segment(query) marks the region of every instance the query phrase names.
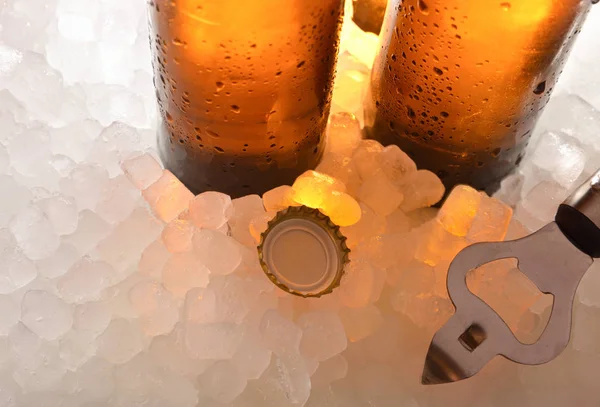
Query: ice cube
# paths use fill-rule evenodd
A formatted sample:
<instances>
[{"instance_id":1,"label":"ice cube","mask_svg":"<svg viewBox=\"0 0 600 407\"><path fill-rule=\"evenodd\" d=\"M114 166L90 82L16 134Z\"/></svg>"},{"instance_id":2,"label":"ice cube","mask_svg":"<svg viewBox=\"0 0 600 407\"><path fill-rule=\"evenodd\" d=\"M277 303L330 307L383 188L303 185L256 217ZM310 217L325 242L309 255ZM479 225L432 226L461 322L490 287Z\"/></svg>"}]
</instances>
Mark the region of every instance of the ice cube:
<instances>
[{"instance_id":1,"label":"ice cube","mask_svg":"<svg viewBox=\"0 0 600 407\"><path fill-rule=\"evenodd\" d=\"M402 283L397 286L395 292L392 294L391 303L394 309L407 315L418 325L423 325L427 323L427 311L422 309L424 300L432 296L433 290L435 283L435 273L433 267L415 260L405 269L402 275Z\"/></svg>"},{"instance_id":2,"label":"ice cube","mask_svg":"<svg viewBox=\"0 0 600 407\"><path fill-rule=\"evenodd\" d=\"M144 190L154 183L159 180L163 173L160 163L150 154L148 153L130 158L122 162L121 167L128 178L139 190Z\"/></svg>"},{"instance_id":3,"label":"ice cube","mask_svg":"<svg viewBox=\"0 0 600 407\"><path fill-rule=\"evenodd\" d=\"M36 206L30 205L19 212L10 222L9 227L16 240L26 256L33 260L43 259L50 256L57 249L60 244L60 240L53 227L52 224L42 211Z\"/></svg>"},{"instance_id":4,"label":"ice cube","mask_svg":"<svg viewBox=\"0 0 600 407\"><path fill-rule=\"evenodd\" d=\"M217 298L214 290L203 288L193 288L186 293L183 314L184 320L190 323L211 323L217 321Z\"/></svg>"},{"instance_id":5,"label":"ice cube","mask_svg":"<svg viewBox=\"0 0 600 407\"><path fill-rule=\"evenodd\" d=\"M8 335L12 327L14 327L19 321L21 317L21 310L19 304L15 301L9 296L4 295L0 295L0 309L2 309L2 313L0 313L0 335Z\"/></svg>"},{"instance_id":6,"label":"ice cube","mask_svg":"<svg viewBox=\"0 0 600 407\"><path fill-rule=\"evenodd\" d=\"M347 239L348 248L352 249L370 236L382 234L385 230L386 224L385 218L377 214L365 204L361 204L361 214L360 221L348 227L342 227L341 230L342 233Z\"/></svg>"},{"instance_id":7,"label":"ice cube","mask_svg":"<svg viewBox=\"0 0 600 407\"><path fill-rule=\"evenodd\" d=\"M85 396L91 399L91 401L106 401L114 391L115 385L113 374L113 366L104 360L99 358L93 358L89 360L77 370L77 380L79 385L82 389L86 389Z\"/></svg>"},{"instance_id":8,"label":"ice cube","mask_svg":"<svg viewBox=\"0 0 600 407\"><path fill-rule=\"evenodd\" d=\"M7 89L27 108L31 116L35 119L52 124L62 125L60 111L61 103L59 98L63 90L63 83L61 75L47 64L44 56L38 53L32 52L23 52L22 60L18 63L18 68L14 70L14 75L7 85ZM27 26L24 21L22 27Z\"/></svg>"},{"instance_id":9,"label":"ice cube","mask_svg":"<svg viewBox=\"0 0 600 407\"><path fill-rule=\"evenodd\" d=\"M232 275L227 277L217 276L211 279L208 290L214 292L216 300L214 317L216 321L242 323L256 299L253 294L250 294L252 287L247 282L236 276Z\"/></svg>"},{"instance_id":10,"label":"ice cube","mask_svg":"<svg viewBox=\"0 0 600 407\"><path fill-rule=\"evenodd\" d=\"M347 192L355 195L361 183L361 181L351 157L340 154L326 154L317 167L316 171L330 176L345 184Z\"/></svg>"},{"instance_id":11,"label":"ice cube","mask_svg":"<svg viewBox=\"0 0 600 407\"><path fill-rule=\"evenodd\" d=\"M25 294L21 307L21 320L31 331L42 338L49 340L53 340L62 336L70 330L73 322L72 308L57 297L52 294L45 291L30 291Z\"/></svg>"},{"instance_id":12,"label":"ice cube","mask_svg":"<svg viewBox=\"0 0 600 407\"><path fill-rule=\"evenodd\" d=\"M231 362L227 361L219 361L209 368L204 374L200 376L198 381L200 390L203 394L207 394L215 400L221 403L231 403L242 393L246 386L247 380Z\"/></svg>"},{"instance_id":13,"label":"ice cube","mask_svg":"<svg viewBox=\"0 0 600 407\"><path fill-rule=\"evenodd\" d=\"M249 195L244 197L233 200L234 210L233 217L230 219L229 224L231 228L231 236L235 238L237 241L246 246L256 247L255 242L249 230L249 222L254 218L265 213L262 199L257 195Z\"/></svg>"},{"instance_id":14,"label":"ice cube","mask_svg":"<svg viewBox=\"0 0 600 407\"><path fill-rule=\"evenodd\" d=\"M551 132L563 133L578 139L587 145L600 149L600 143L597 139L597 136L600 132L600 112L596 109L580 95L564 93L553 96L545 109L539 121L539 131L548 130ZM558 154L554 150L553 155Z\"/></svg>"},{"instance_id":15,"label":"ice cube","mask_svg":"<svg viewBox=\"0 0 600 407\"><path fill-rule=\"evenodd\" d=\"M135 152L139 150L141 138L139 132L128 124L117 121L113 121L109 126L104 129L94 143L94 147L86 160L103 165L109 164L118 165L118 162L113 162L111 158L113 151L117 153L117 157L122 157L129 152Z\"/></svg>"},{"instance_id":16,"label":"ice cube","mask_svg":"<svg viewBox=\"0 0 600 407\"><path fill-rule=\"evenodd\" d=\"M438 222L450 233L456 236L463 237L467 235L475 217L479 211L482 195L477 191L469 186L459 185L453 189L440 210L437 217Z\"/></svg>"},{"instance_id":17,"label":"ice cube","mask_svg":"<svg viewBox=\"0 0 600 407\"><path fill-rule=\"evenodd\" d=\"M27 130L16 138L7 146L12 165L20 174L27 176L35 176L40 174L36 170L41 162L47 162L51 154L49 143L50 139L47 130L42 126Z\"/></svg>"},{"instance_id":18,"label":"ice cube","mask_svg":"<svg viewBox=\"0 0 600 407\"><path fill-rule=\"evenodd\" d=\"M25 207L32 198L32 194L28 189L17 183L14 179L7 175L0 175L0 195L4 197L10 197L10 199L0 199L0 227L5 226L12 217Z\"/></svg>"},{"instance_id":19,"label":"ice cube","mask_svg":"<svg viewBox=\"0 0 600 407\"><path fill-rule=\"evenodd\" d=\"M311 384L313 388L327 386L335 381L346 377L348 370L348 364L346 360L343 356L338 354L327 360L320 363L318 368L311 378Z\"/></svg>"},{"instance_id":20,"label":"ice cube","mask_svg":"<svg viewBox=\"0 0 600 407\"><path fill-rule=\"evenodd\" d=\"M103 332L108 326L112 317L112 311L108 302L88 302L88 303L74 306L74 317L73 328L78 331L87 331L93 333L96 337Z\"/></svg>"},{"instance_id":21,"label":"ice cube","mask_svg":"<svg viewBox=\"0 0 600 407\"><path fill-rule=\"evenodd\" d=\"M381 169L381 159L380 155L383 150L383 146L375 140L362 140L352 155L352 160L359 176L364 180L370 177L379 170Z\"/></svg>"},{"instance_id":22,"label":"ice cube","mask_svg":"<svg viewBox=\"0 0 600 407\"><path fill-rule=\"evenodd\" d=\"M510 206L513 207L520 201L521 197L522 187L523 189L524 178L522 174L518 172L515 172L502 180L500 190L493 196L496 198Z\"/></svg>"},{"instance_id":23,"label":"ice cube","mask_svg":"<svg viewBox=\"0 0 600 407\"><path fill-rule=\"evenodd\" d=\"M407 213L420 208L424 208L435 204L441 200L445 192L445 188L439 178L432 172L425 170L418 170L417 172L411 173L402 179L402 186L401 191L404 197L400 207L405 213Z\"/></svg>"},{"instance_id":24,"label":"ice cube","mask_svg":"<svg viewBox=\"0 0 600 407\"><path fill-rule=\"evenodd\" d=\"M168 224L163 230L162 235L162 240L166 248L172 253L179 253L191 250L192 246L192 238L195 229L189 220L183 219L175 219Z\"/></svg>"},{"instance_id":25,"label":"ice cube","mask_svg":"<svg viewBox=\"0 0 600 407\"><path fill-rule=\"evenodd\" d=\"M586 159L586 155L579 142L574 138L564 134L553 132L546 132L540 136L537 144L528 157L534 165L550 172L552 177L557 183L566 188L572 185L575 180L580 176L585 166Z\"/></svg>"},{"instance_id":26,"label":"ice cube","mask_svg":"<svg viewBox=\"0 0 600 407\"><path fill-rule=\"evenodd\" d=\"M388 216L397 209L404 199L404 195L389 181L380 169L366 177L358 193L359 199L370 207L376 213L384 217Z\"/></svg>"},{"instance_id":27,"label":"ice cube","mask_svg":"<svg viewBox=\"0 0 600 407\"><path fill-rule=\"evenodd\" d=\"M370 304L361 308L343 308L340 312L340 318L344 326L345 331L349 341L352 342L357 342L367 337L376 331L381 325L383 321L383 318L380 311L375 305Z\"/></svg>"},{"instance_id":28,"label":"ice cube","mask_svg":"<svg viewBox=\"0 0 600 407\"><path fill-rule=\"evenodd\" d=\"M495 241L503 241L508 230L509 224L512 217L512 209L499 200L482 195L481 201L472 224L466 237L470 242Z\"/></svg>"},{"instance_id":29,"label":"ice cube","mask_svg":"<svg viewBox=\"0 0 600 407\"><path fill-rule=\"evenodd\" d=\"M108 235L111 229L107 222L102 219L95 213L89 210L84 210L79 213L79 218L76 231L73 233L65 237L65 241L72 245L80 254L86 254L95 247L97 243Z\"/></svg>"},{"instance_id":30,"label":"ice cube","mask_svg":"<svg viewBox=\"0 0 600 407\"><path fill-rule=\"evenodd\" d=\"M83 162L91 150L93 141L98 137L102 129L101 125L96 121L87 119L67 124L66 126L50 129L50 135L52 152L56 155L63 155L79 163Z\"/></svg>"},{"instance_id":31,"label":"ice cube","mask_svg":"<svg viewBox=\"0 0 600 407\"><path fill-rule=\"evenodd\" d=\"M268 367L271 360L271 352L263 343L259 335L253 332L248 331L244 336L244 339L242 344L233 356L231 362L242 375L248 379L258 379Z\"/></svg>"},{"instance_id":32,"label":"ice cube","mask_svg":"<svg viewBox=\"0 0 600 407\"><path fill-rule=\"evenodd\" d=\"M70 197L74 197L77 203L77 207L81 210L85 209L94 210L102 198L103 194L108 182L108 172L100 166L89 164L84 164L75 168L69 175L69 177L60 181L61 190L63 194Z\"/></svg>"},{"instance_id":33,"label":"ice cube","mask_svg":"<svg viewBox=\"0 0 600 407\"><path fill-rule=\"evenodd\" d=\"M303 331L300 346L301 353L306 357L321 362L326 360L344 351L347 345L347 341L343 326L338 316L332 312L315 312L302 313L297 320L297 324Z\"/></svg>"},{"instance_id":34,"label":"ice cube","mask_svg":"<svg viewBox=\"0 0 600 407\"><path fill-rule=\"evenodd\" d=\"M35 264L21 253L18 249L12 235L5 229L0 229L0 294L9 294L20 288L25 286L35 279L37 275L37 270Z\"/></svg>"},{"instance_id":35,"label":"ice cube","mask_svg":"<svg viewBox=\"0 0 600 407\"><path fill-rule=\"evenodd\" d=\"M57 234L62 235L67 235L76 231L78 219L78 211L74 200L61 195L57 195L41 200L36 203L38 207L42 210L51 223Z\"/></svg>"},{"instance_id":36,"label":"ice cube","mask_svg":"<svg viewBox=\"0 0 600 407\"><path fill-rule=\"evenodd\" d=\"M0 144L0 174L2 174L6 173L8 166L9 168L10 162L10 158L8 153L6 149L3 145Z\"/></svg>"},{"instance_id":37,"label":"ice cube","mask_svg":"<svg viewBox=\"0 0 600 407\"><path fill-rule=\"evenodd\" d=\"M102 261L94 261L88 257L84 257L71 267L67 273L57 281L57 289L63 299L69 303L83 303L98 300L104 288L108 287L114 278L114 271L110 265Z\"/></svg>"},{"instance_id":38,"label":"ice cube","mask_svg":"<svg viewBox=\"0 0 600 407\"><path fill-rule=\"evenodd\" d=\"M356 117L351 113L342 112L333 114L329 118L329 120L326 135L326 152L330 154L339 154L347 156L352 156L352 154L359 144L362 139L360 124Z\"/></svg>"},{"instance_id":39,"label":"ice cube","mask_svg":"<svg viewBox=\"0 0 600 407\"><path fill-rule=\"evenodd\" d=\"M109 264L124 277L131 269L139 260L142 252L160 233L160 223L150 214L146 208L138 207L132 213L126 220L122 222L113 230L111 234L98 244L97 253L102 259Z\"/></svg>"},{"instance_id":40,"label":"ice cube","mask_svg":"<svg viewBox=\"0 0 600 407\"><path fill-rule=\"evenodd\" d=\"M96 336L92 332L86 331L80 332L73 330L71 330L59 340L59 353L67 368L74 371L80 366L94 356L97 349L95 341Z\"/></svg>"},{"instance_id":41,"label":"ice cube","mask_svg":"<svg viewBox=\"0 0 600 407\"><path fill-rule=\"evenodd\" d=\"M391 213L386 219L386 233L404 233L409 232L412 227L411 220L402 210L398 209Z\"/></svg>"},{"instance_id":42,"label":"ice cube","mask_svg":"<svg viewBox=\"0 0 600 407\"><path fill-rule=\"evenodd\" d=\"M140 201L141 193L132 186L125 176L121 175L114 178L110 179L103 192L103 196L97 206L96 211L103 219L112 224L117 224L125 220L129 216Z\"/></svg>"},{"instance_id":43,"label":"ice cube","mask_svg":"<svg viewBox=\"0 0 600 407\"><path fill-rule=\"evenodd\" d=\"M141 332L137 322L119 318L112 320L107 328L98 338L98 355L113 364L121 364L130 360L143 349L143 342Z\"/></svg>"},{"instance_id":44,"label":"ice cube","mask_svg":"<svg viewBox=\"0 0 600 407\"><path fill-rule=\"evenodd\" d=\"M568 196L568 192L560 185L553 181L544 181L532 189L516 208L516 217L529 228L535 230L540 227L549 222L553 219L560 203Z\"/></svg>"},{"instance_id":45,"label":"ice cube","mask_svg":"<svg viewBox=\"0 0 600 407\"><path fill-rule=\"evenodd\" d=\"M293 189L289 185L284 185L265 192L262 196L264 207L267 212L272 211L279 211L287 208L290 206L295 206L299 205L292 199Z\"/></svg>"},{"instance_id":46,"label":"ice cube","mask_svg":"<svg viewBox=\"0 0 600 407\"><path fill-rule=\"evenodd\" d=\"M264 315L260 323L260 331L264 342L267 347L274 352L281 355L291 352L298 352L303 331L293 322L282 316L277 310L268 310Z\"/></svg>"},{"instance_id":47,"label":"ice cube","mask_svg":"<svg viewBox=\"0 0 600 407\"><path fill-rule=\"evenodd\" d=\"M384 148L380 154L381 167L385 175L394 185L399 186L403 184L403 178L410 174L415 173L417 169L415 162L403 151L397 145L389 145Z\"/></svg>"},{"instance_id":48,"label":"ice cube","mask_svg":"<svg viewBox=\"0 0 600 407\"><path fill-rule=\"evenodd\" d=\"M172 299L168 292L161 286L161 284L154 281L142 281L132 288L129 293L129 298L133 307L140 316L146 315L155 311L159 306L161 301L171 301Z\"/></svg>"},{"instance_id":49,"label":"ice cube","mask_svg":"<svg viewBox=\"0 0 600 407\"><path fill-rule=\"evenodd\" d=\"M362 210L359 203L350 195L346 193L337 191L332 191L330 195L326 197L320 209L321 212L328 216L333 223L339 226L346 227L351 226L359 222L362 215Z\"/></svg>"},{"instance_id":50,"label":"ice cube","mask_svg":"<svg viewBox=\"0 0 600 407\"><path fill-rule=\"evenodd\" d=\"M63 387L61 382L67 372L64 364L60 359L58 352L58 346L56 342L45 341L32 332L24 324L18 324L9 335L9 339L12 352L14 356L20 363L14 366L12 376L17 384L23 389L23 393L45 392L46 394L50 394ZM36 401L33 405L39 405Z\"/></svg>"},{"instance_id":51,"label":"ice cube","mask_svg":"<svg viewBox=\"0 0 600 407\"><path fill-rule=\"evenodd\" d=\"M310 395L311 384L309 374L306 367L306 359L302 358L298 353L283 355L276 354L272 356L271 363L266 371L255 385L259 388L259 392L264 395L262 399L266 398L266 404L273 406L279 406L287 404L294 406L304 406Z\"/></svg>"},{"instance_id":52,"label":"ice cube","mask_svg":"<svg viewBox=\"0 0 600 407\"><path fill-rule=\"evenodd\" d=\"M243 340L243 330L239 325L231 323L217 323L207 324L187 323L185 329L185 343L189 353L195 358L202 360L212 359L213 360L228 360L232 358Z\"/></svg>"},{"instance_id":53,"label":"ice cube","mask_svg":"<svg viewBox=\"0 0 600 407\"><path fill-rule=\"evenodd\" d=\"M218 229L228 222L233 214L233 205L231 199L228 195L219 192L209 191L201 194L197 196L190 202L189 211L190 218L194 225L200 228Z\"/></svg>"},{"instance_id":54,"label":"ice cube","mask_svg":"<svg viewBox=\"0 0 600 407\"><path fill-rule=\"evenodd\" d=\"M350 112L356 114L362 122L363 115L362 102L365 86L368 81L368 70L361 64L355 64L360 66L356 69L337 70L332 99L332 113L343 112Z\"/></svg>"},{"instance_id":55,"label":"ice cube","mask_svg":"<svg viewBox=\"0 0 600 407\"><path fill-rule=\"evenodd\" d=\"M192 359L188 353L183 340L182 330L178 325L175 330L168 335L154 337L150 345L149 352L151 358L155 365L172 371L181 376L188 377L196 377L206 371L206 369L216 362L212 360L202 360Z\"/></svg>"},{"instance_id":56,"label":"ice cube","mask_svg":"<svg viewBox=\"0 0 600 407\"><path fill-rule=\"evenodd\" d=\"M164 266L170 257L170 254L164 245L161 238L151 243L142 253L138 266L139 273L149 278L160 280Z\"/></svg>"},{"instance_id":57,"label":"ice cube","mask_svg":"<svg viewBox=\"0 0 600 407\"><path fill-rule=\"evenodd\" d=\"M260 243L262 234L266 231L268 227L268 223L276 216L276 212L267 212L260 215L250 221L249 227L250 233L254 239L254 240L257 245Z\"/></svg>"},{"instance_id":58,"label":"ice cube","mask_svg":"<svg viewBox=\"0 0 600 407\"><path fill-rule=\"evenodd\" d=\"M17 400L15 394L15 393L10 387L3 385L4 386L0 386L0 404L5 407L17 407Z\"/></svg>"},{"instance_id":59,"label":"ice cube","mask_svg":"<svg viewBox=\"0 0 600 407\"><path fill-rule=\"evenodd\" d=\"M209 229L200 229L194 235L193 240L194 252L200 261L214 274L225 275L232 273L239 267L242 261L242 247L236 240L230 237Z\"/></svg>"},{"instance_id":60,"label":"ice cube","mask_svg":"<svg viewBox=\"0 0 600 407\"><path fill-rule=\"evenodd\" d=\"M423 238L419 242L415 254L416 259L430 266L435 266L446 261L453 259L461 250L465 248L468 244L465 238L457 236L449 232L439 222L435 221L428 224L422 225L416 233L421 233ZM454 220L462 221L460 218L454 217Z\"/></svg>"},{"instance_id":61,"label":"ice cube","mask_svg":"<svg viewBox=\"0 0 600 407\"><path fill-rule=\"evenodd\" d=\"M343 183L328 175L313 171L307 171L297 178L293 185L292 199L299 204L312 208L320 208L333 191L344 192L346 188Z\"/></svg>"},{"instance_id":62,"label":"ice cube","mask_svg":"<svg viewBox=\"0 0 600 407\"><path fill-rule=\"evenodd\" d=\"M153 281L145 281L139 283L130 290L129 295L130 301L138 313L141 317L141 324L145 334L149 336L155 336L167 334L172 331L179 318L179 311L177 303L175 299L169 291L165 290L161 284Z\"/></svg>"},{"instance_id":63,"label":"ice cube","mask_svg":"<svg viewBox=\"0 0 600 407\"><path fill-rule=\"evenodd\" d=\"M179 214L188 208L190 201L195 197L171 172L165 170L159 180L143 191L143 196L150 205L156 215L165 222L169 222L176 218Z\"/></svg>"},{"instance_id":64,"label":"ice cube","mask_svg":"<svg viewBox=\"0 0 600 407\"><path fill-rule=\"evenodd\" d=\"M172 255L166 263L162 272L162 279L166 288L178 298L183 298L190 289L198 287L206 287L208 284L210 271L206 267L192 252L185 252Z\"/></svg>"},{"instance_id":65,"label":"ice cube","mask_svg":"<svg viewBox=\"0 0 600 407\"><path fill-rule=\"evenodd\" d=\"M345 272L338 289L340 299L343 305L354 308L360 308L366 306L370 302L375 280L374 273L370 264L363 261L352 261L345 267Z\"/></svg>"}]
</instances>

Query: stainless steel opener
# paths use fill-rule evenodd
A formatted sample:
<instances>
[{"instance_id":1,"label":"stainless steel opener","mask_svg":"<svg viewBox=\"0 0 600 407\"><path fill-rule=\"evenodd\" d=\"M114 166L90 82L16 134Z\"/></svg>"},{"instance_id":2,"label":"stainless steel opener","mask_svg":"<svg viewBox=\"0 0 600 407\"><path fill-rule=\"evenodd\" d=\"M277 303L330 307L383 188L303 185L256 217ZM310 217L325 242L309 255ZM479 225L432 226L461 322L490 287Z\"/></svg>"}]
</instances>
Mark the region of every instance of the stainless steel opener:
<instances>
[{"instance_id":1,"label":"stainless steel opener","mask_svg":"<svg viewBox=\"0 0 600 407\"><path fill-rule=\"evenodd\" d=\"M466 248L455 257L449 269L447 283L450 297L456 308L456 313L434 336L426 358L422 379L422 384L438 384L454 382L474 376L497 354L522 364L537 365L551 361L564 350L570 340L572 309L575 293L581 279L596 258L600 258L600 169L587 182L578 189L559 207L554 221L531 235L515 241L475 244ZM524 344L519 341L499 315L482 300L468 290L465 277L469 271L489 262L506 258L517 258L518 268L544 293L553 294L554 301L550 319L544 331L536 343Z\"/></svg>"}]
</instances>

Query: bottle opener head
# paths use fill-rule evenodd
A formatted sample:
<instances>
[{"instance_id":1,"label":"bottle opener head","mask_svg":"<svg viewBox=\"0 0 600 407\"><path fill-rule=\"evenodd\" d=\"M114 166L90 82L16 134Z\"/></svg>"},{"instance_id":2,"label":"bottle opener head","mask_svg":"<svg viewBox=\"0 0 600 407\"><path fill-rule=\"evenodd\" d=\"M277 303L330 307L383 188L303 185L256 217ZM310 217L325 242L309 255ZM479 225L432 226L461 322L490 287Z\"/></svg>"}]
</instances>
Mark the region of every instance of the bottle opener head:
<instances>
[{"instance_id":1,"label":"bottle opener head","mask_svg":"<svg viewBox=\"0 0 600 407\"><path fill-rule=\"evenodd\" d=\"M570 340L572 305L581 278L593 263L593 257L599 257L600 239L588 239L600 233L600 170L592 178L561 205L556 221L549 224L531 235L515 241L491 243L480 243L467 247L456 256L449 269L447 285L450 297L456 308L456 313L434 336L428 352L422 377L422 384L436 384L453 382L471 377L478 372L497 354L522 364L537 365L551 361L563 351ZM518 268L544 293L553 295L554 301L549 321L540 338L533 344L522 344L502 319L492 308L468 289L466 282L467 272L492 261L515 257L518 262Z\"/></svg>"}]
</instances>

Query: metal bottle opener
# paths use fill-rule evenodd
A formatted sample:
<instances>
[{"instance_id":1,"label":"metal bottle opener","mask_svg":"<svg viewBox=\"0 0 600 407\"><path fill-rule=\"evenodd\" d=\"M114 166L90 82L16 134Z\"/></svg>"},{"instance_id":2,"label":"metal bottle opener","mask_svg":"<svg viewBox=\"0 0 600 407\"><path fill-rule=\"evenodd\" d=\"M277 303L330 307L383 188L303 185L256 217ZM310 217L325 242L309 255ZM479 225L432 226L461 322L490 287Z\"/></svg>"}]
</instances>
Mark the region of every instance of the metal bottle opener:
<instances>
[{"instance_id":1,"label":"metal bottle opener","mask_svg":"<svg viewBox=\"0 0 600 407\"><path fill-rule=\"evenodd\" d=\"M564 350L570 340L572 309L575 293L581 279L596 258L600 258L600 169L591 178L560 205L554 221L531 235L515 241L474 244L461 251L454 259L449 269L447 284L450 297L457 311L450 319L434 336L426 358L422 379L422 384L438 384L454 382L474 376L497 354L522 364L537 365L551 361ZM466 276L469 271L489 262L506 258L517 258L518 268L543 292L554 296L553 308L547 326L537 342L530 344L521 343L498 314L481 299L469 291L466 284Z\"/></svg>"}]
</instances>

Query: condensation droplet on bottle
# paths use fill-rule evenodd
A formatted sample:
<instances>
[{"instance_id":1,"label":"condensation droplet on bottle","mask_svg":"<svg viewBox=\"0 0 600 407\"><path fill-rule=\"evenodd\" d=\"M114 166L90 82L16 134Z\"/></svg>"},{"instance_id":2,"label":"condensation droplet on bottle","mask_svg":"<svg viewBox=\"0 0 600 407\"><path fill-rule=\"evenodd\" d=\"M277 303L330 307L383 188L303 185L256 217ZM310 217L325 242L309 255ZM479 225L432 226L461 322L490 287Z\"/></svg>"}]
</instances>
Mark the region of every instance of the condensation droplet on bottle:
<instances>
[{"instance_id":1,"label":"condensation droplet on bottle","mask_svg":"<svg viewBox=\"0 0 600 407\"><path fill-rule=\"evenodd\" d=\"M506 11L510 10L511 6L511 3L508 2L504 2L500 4L501 8L505 11Z\"/></svg>"},{"instance_id":2,"label":"condensation droplet on bottle","mask_svg":"<svg viewBox=\"0 0 600 407\"><path fill-rule=\"evenodd\" d=\"M240 113L240 107L236 105L231 105L231 108L232 112L236 113Z\"/></svg>"},{"instance_id":3,"label":"condensation droplet on bottle","mask_svg":"<svg viewBox=\"0 0 600 407\"><path fill-rule=\"evenodd\" d=\"M219 81L217 81L216 84L216 88L217 92L220 92L224 87L224 83Z\"/></svg>"},{"instance_id":4,"label":"condensation droplet on bottle","mask_svg":"<svg viewBox=\"0 0 600 407\"><path fill-rule=\"evenodd\" d=\"M166 120L170 123L172 123L174 121L172 115L168 112L166 112L165 117L166 115Z\"/></svg>"},{"instance_id":5,"label":"condensation droplet on bottle","mask_svg":"<svg viewBox=\"0 0 600 407\"><path fill-rule=\"evenodd\" d=\"M534 90L534 94L539 95L543 94L545 92L546 86L546 81L543 81L538 84Z\"/></svg>"},{"instance_id":6,"label":"condensation droplet on bottle","mask_svg":"<svg viewBox=\"0 0 600 407\"><path fill-rule=\"evenodd\" d=\"M219 134L211 130L208 130L207 128L206 133L209 137L215 138L219 138L220 136Z\"/></svg>"},{"instance_id":7,"label":"condensation droplet on bottle","mask_svg":"<svg viewBox=\"0 0 600 407\"><path fill-rule=\"evenodd\" d=\"M443 71L440 69L436 67L433 68L433 69L436 74L439 75L443 75Z\"/></svg>"},{"instance_id":8,"label":"condensation droplet on bottle","mask_svg":"<svg viewBox=\"0 0 600 407\"><path fill-rule=\"evenodd\" d=\"M430 14L429 13L429 9L425 1L423 0L418 0L417 2L420 12L426 15Z\"/></svg>"}]
</instances>

